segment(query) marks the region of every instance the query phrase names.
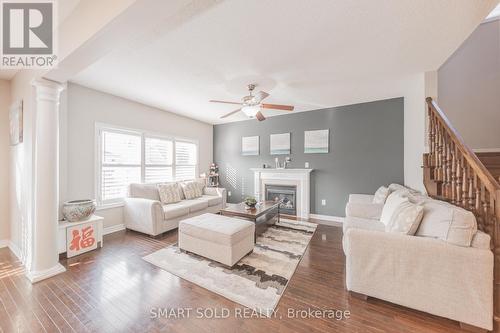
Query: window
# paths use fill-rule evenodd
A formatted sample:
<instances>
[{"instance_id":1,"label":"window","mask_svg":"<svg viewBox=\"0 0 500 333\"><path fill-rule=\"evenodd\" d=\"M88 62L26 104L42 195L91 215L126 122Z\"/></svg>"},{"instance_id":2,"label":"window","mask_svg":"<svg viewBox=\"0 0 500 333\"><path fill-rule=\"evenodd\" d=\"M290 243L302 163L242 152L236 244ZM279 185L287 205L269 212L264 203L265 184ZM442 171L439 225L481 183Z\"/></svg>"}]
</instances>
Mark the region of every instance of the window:
<instances>
[{"instance_id":1,"label":"window","mask_svg":"<svg viewBox=\"0 0 500 333\"><path fill-rule=\"evenodd\" d=\"M176 180L179 181L194 179L196 174L197 158L197 148L196 144L190 142L176 141L175 149L176 161Z\"/></svg>"},{"instance_id":2,"label":"window","mask_svg":"<svg viewBox=\"0 0 500 333\"><path fill-rule=\"evenodd\" d=\"M145 137L145 183L151 183L166 182L173 181L173 140L166 140L157 138ZM195 179L194 174L191 179Z\"/></svg>"},{"instance_id":3,"label":"window","mask_svg":"<svg viewBox=\"0 0 500 333\"><path fill-rule=\"evenodd\" d=\"M152 135L140 132L110 128L99 125L96 132L98 136L98 169L97 184L98 202L100 206L121 203L126 194L129 183L154 183L190 180L195 179L198 171L198 146L196 142Z\"/></svg>"},{"instance_id":4,"label":"window","mask_svg":"<svg viewBox=\"0 0 500 333\"><path fill-rule=\"evenodd\" d=\"M141 137L142 136L108 131L103 131L101 136L102 140L102 153L101 158L102 162L101 169L101 202L109 202L119 198L125 197L128 184L141 181Z\"/></svg>"}]
</instances>

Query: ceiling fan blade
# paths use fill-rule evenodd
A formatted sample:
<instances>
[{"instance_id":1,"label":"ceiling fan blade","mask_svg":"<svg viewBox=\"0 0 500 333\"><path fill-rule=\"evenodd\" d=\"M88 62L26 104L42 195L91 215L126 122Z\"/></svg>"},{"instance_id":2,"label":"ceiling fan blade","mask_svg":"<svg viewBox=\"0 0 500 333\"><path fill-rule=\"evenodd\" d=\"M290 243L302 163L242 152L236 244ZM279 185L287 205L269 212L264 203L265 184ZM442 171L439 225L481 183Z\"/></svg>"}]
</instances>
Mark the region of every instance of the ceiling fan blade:
<instances>
[{"instance_id":1,"label":"ceiling fan blade","mask_svg":"<svg viewBox=\"0 0 500 333\"><path fill-rule=\"evenodd\" d=\"M261 108L268 109L272 109L286 111L292 111L294 110L294 106L283 105L273 104L261 104Z\"/></svg>"},{"instance_id":2,"label":"ceiling fan blade","mask_svg":"<svg viewBox=\"0 0 500 333\"><path fill-rule=\"evenodd\" d=\"M237 110L231 112L222 116L222 117L219 118L221 119L226 118L240 111L241 111L241 109L237 109Z\"/></svg>"},{"instance_id":3,"label":"ceiling fan blade","mask_svg":"<svg viewBox=\"0 0 500 333\"><path fill-rule=\"evenodd\" d=\"M238 105L242 105L242 103L238 102L223 101L217 100L211 100L208 102L217 103L232 104Z\"/></svg>"},{"instance_id":4,"label":"ceiling fan blade","mask_svg":"<svg viewBox=\"0 0 500 333\"><path fill-rule=\"evenodd\" d=\"M268 93L261 91L259 92L255 95L255 96L259 102L270 96Z\"/></svg>"},{"instance_id":5,"label":"ceiling fan blade","mask_svg":"<svg viewBox=\"0 0 500 333\"><path fill-rule=\"evenodd\" d=\"M262 121L266 119L263 114L259 111L259 112L256 113L255 117L260 121Z\"/></svg>"}]
</instances>

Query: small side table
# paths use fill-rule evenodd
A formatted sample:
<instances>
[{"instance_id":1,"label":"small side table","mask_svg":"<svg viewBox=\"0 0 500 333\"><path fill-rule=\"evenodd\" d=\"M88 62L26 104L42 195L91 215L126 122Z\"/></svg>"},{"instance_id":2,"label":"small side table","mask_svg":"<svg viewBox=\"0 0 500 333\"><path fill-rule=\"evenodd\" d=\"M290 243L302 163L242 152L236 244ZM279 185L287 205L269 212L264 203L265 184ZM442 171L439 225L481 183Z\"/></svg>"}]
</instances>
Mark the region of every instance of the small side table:
<instances>
[{"instance_id":1,"label":"small side table","mask_svg":"<svg viewBox=\"0 0 500 333\"><path fill-rule=\"evenodd\" d=\"M59 221L58 240L58 250L59 254L66 252L68 258L87 252L103 246L103 224L104 218L93 214L91 218L85 221L75 222Z\"/></svg>"}]
</instances>

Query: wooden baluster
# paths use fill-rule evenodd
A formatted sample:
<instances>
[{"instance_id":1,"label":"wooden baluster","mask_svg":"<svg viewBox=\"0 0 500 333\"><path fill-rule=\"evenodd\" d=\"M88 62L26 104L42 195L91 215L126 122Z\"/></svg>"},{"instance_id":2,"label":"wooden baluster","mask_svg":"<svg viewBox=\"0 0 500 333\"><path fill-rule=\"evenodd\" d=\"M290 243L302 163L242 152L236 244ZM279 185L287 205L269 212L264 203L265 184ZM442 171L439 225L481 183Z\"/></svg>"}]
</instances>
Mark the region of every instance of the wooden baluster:
<instances>
[{"instance_id":1,"label":"wooden baluster","mask_svg":"<svg viewBox=\"0 0 500 333\"><path fill-rule=\"evenodd\" d=\"M435 151L435 169L434 167L435 173L435 179L439 181L440 179L440 131L438 127L436 127L436 141L435 146L436 144Z\"/></svg>"},{"instance_id":2,"label":"wooden baluster","mask_svg":"<svg viewBox=\"0 0 500 333\"><path fill-rule=\"evenodd\" d=\"M451 168L452 164L451 149L451 142L449 138L445 137L446 140L445 145L446 149L445 162L446 160L445 169L445 179L446 184L445 189L446 187L445 197L449 200L450 200L452 195L451 190Z\"/></svg>"},{"instance_id":3,"label":"wooden baluster","mask_svg":"<svg viewBox=\"0 0 500 333\"><path fill-rule=\"evenodd\" d=\"M439 151L438 153L439 147L439 124L436 117L434 116L433 115L434 123L434 134L435 138L434 139L434 159L433 157L434 163L434 179L438 181L438 165Z\"/></svg>"},{"instance_id":4,"label":"wooden baluster","mask_svg":"<svg viewBox=\"0 0 500 333\"><path fill-rule=\"evenodd\" d=\"M470 166L469 164L468 166L469 171L468 174L468 186L469 190L468 195L468 206L471 211L474 211L475 198L475 194L474 183L475 176L474 172Z\"/></svg>"},{"instance_id":5,"label":"wooden baluster","mask_svg":"<svg viewBox=\"0 0 500 333\"><path fill-rule=\"evenodd\" d=\"M480 181L476 174L475 177L475 199L474 212L476 216L477 220L478 228L482 231L484 231L484 226L482 216L482 186Z\"/></svg>"},{"instance_id":6,"label":"wooden baluster","mask_svg":"<svg viewBox=\"0 0 500 333\"><path fill-rule=\"evenodd\" d=\"M435 121L431 108L429 106L428 110L429 124L429 147L430 151L429 156L429 165L430 167L434 167L435 157L434 158L435 152L435 142L436 138L435 127L434 123Z\"/></svg>"},{"instance_id":7,"label":"wooden baluster","mask_svg":"<svg viewBox=\"0 0 500 333\"><path fill-rule=\"evenodd\" d=\"M455 202L458 205L463 207L462 198L462 185L463 177L462 172L463 174L462 161L462 157L457 147L455 145L456 161L455 177L456 185L455 189L456 193L456 197Z\"/></svg>"},{"instance_id":8,"label":"wooden baluster","mask_svg":"<svg viewBox=\"0 0 500 333\"><path fill-rule=\"evenodd\" d=\"M445 134L443 137L444 150L443 153L443 185L444 183L443 189L444 187L443 196L447 198L448 198L449 194L449 186L448 175L449 177L448 170L448 156L449 152L448 148L449 148L446 136Z\"/></svg>"},{"instance_id":9,"label":"wooden baluster","mask_svg":"<svg viewBox=\"0 0 500 333\"><path fill-rule=\"evenodd\" d=\"M443 132L443 144L442 163L442 173L444 185L444 194L446 197L448 184L447 181L447 172L448 158L447 160L448 154L448 147L447 142L446 133Z\"/></svg>"},{"instance_id":10,"label":"wooden baluster","mask_svg":"<svg viewBox=\"0 0 500 333\"><path fill-rule=\"evenodd\" d=\"M451 142L450 143L450 193L450 197L452 205L457 203L456 198L457 200L456 189L457 180L456 177L456 149L455 145Z\"/></svg>"},{"instance_id":11,"label":"wooden baluster","mask_svg":"<svg viewBox=\"0 0 500 333\"><path fill-rule=\"evenodd\" d=\"M475 212L477 212L480 210L481 192L479 181L477 176L475 173L474 178L474 189L475 193L474 195L475 199L474 208Z\"/></svg>"},{"instance_id":12,"label":"wooden baluster","mask_svg":"<svg viewBox=\"0 0 500 333\"><path fill-rule=\"evenodd\" d=\"M442 130L441 137L440 158L440 165L441 163L440 169L440 173L442 184L442 195L445 196L446 192L446 147L445 143L444 134Z\"/></svg>"},{"instance_id":13,"label":"wooden baluster","mask_svg":"<svg viewBox=\"0 0 500 333\"><path fill-rule=\"evenodd\" d=\"M484 227L487 233L491 234L492 230L492 226L490 222L490 196L488 191L484 187L484 194L482 203L483 213L483 219Z\"/></svg>"},{"instance_id":14,"label":"wooden baluster","mask_svg":"<svg viewBox=\"0 0 500 333\"><path fill-rule=\"evenodd\" d=\"M462 161L462 173L463 177L462 182L462 205L465 209L469 209L468 195L469 191L468 187L469 185L468 179L469 175L469 169L467 166L463 156L461 157Z\"/></svg>"},{"instance_id":15,"label":"wooden baluster","mask_svg":"<svg viewBox=\"0 0 500 333\"><path fill-rule=\"evenodd\" d=\"M444 180L443 165L444 158L443 157L444 152L443 139L443 130L440 126L439 131L438 139L437 160L437 178L440 182Z\"/></svg>"}]
</instances>

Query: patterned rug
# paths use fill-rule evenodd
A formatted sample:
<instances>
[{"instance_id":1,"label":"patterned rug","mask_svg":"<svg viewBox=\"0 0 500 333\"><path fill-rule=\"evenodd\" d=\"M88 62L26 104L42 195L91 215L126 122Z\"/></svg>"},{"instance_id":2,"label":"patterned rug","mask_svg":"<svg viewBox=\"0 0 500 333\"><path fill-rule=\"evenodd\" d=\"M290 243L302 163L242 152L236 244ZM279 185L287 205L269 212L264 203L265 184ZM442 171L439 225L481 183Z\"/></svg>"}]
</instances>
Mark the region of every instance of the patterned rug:
<instances>
[{"instance_id":1,"label":"patterned rug","mask_svg":"<svg viewBox=\"0 0 500 333\"><path fill-rule=\"evenodd\" d=\"M254 310L269 317L277 305L287 285L302 257L316 229L316 224L280 218L280 223L271 227L258 237L253 252L242 259L230 269L223 266L218 263L194 254L181 252L176 245L165 248L144 257L143 259L173 274Z\"/></svg>"}]
</instances>

